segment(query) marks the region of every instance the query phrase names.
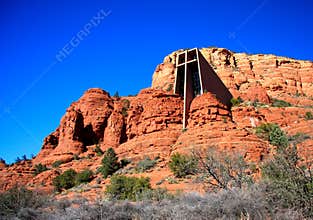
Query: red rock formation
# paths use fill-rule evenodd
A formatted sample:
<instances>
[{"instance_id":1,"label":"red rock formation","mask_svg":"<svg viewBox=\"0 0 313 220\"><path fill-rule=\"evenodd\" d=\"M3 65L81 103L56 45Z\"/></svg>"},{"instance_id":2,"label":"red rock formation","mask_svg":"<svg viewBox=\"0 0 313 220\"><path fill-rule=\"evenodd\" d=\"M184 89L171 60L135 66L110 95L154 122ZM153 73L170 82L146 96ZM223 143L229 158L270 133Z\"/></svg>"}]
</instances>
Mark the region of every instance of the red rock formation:
<instances>
[{"instance_id":1,"label":"red rock formation","mask_svg":"<svg viewBox=\"0 0 313 220\"><path fill-rule=\"evenodd\" d=\"M248 55L244 53L235 53L223 48L204 48L200 50L203 55L235 97L240 93L244 93L251 83L259 83L267 91L269 95L276 95L285 93L298 94L304 94L308 96L313 96L313 62L309 61L302 61L289 58L270 55L265 55L261 54L255 55ZM158 67L153 76L152 87L166 89L168 84L173 84L175 79L174 74L175 62L176 54L182 50L179 50L167 56L164 60L163 65L160 64L162 68Z\"/></svg>"},{"instance_id":2,"label":"red rock formation","mask_svg":"<svg viewBox=\"0 0 313 220\"><path fill-rule=\"evenodd\" d=\"M195 98L191 103L186 130L182 130L183 99L172 92L170 85L174 83L175 62L177 51L164 58L164 62L158 66L153 76L152 88L142 90L136 97L111 98L107 92L100 89L91 89L85 92L79 100L71 104L62 118L59 127L52 133L44 139L42 149L35 159L5 167L0 163L0 182L4 183L1 189L7 189L15 183L26 184L30 187L42 187L47 190L52 190L51 181L60 172L73 167L78 171L88 168L95 172L100 165L101 159L94 151L97 143L104 151L109 147L113 147L120 158L129 158L134 164L148 155L150 158L159 157L160 161L157 166L144 175L151 177L152 185L156 186L156 182L163 182L159 186L171 189L194 190L200 190L199 186L186 179L185 183L169 184L165 179L171 176L167 164L171 155L175 152L191 153L192 150L205 150L209 148L213 148L222 153L240 153L248 160L258 162L269 156L272 152L272 146L267 142L258 138L255 134L254 128L262 123L278 123L290 136L300 132L313 136L313 121L305 119L305 114L309 111L313 113L313 63L309 61L302 61L271 55L249 55L242 53L234 53L222 48L205 48L200 51L235 97L239 96L246 102L237 107L228 108L218 101L213 94L207 93ZM309 160L313 160L313 139L307 139L298 145L301 155ZM270 96L290 102L293 106L281 108L271 106ZM40 163L46 164L50 170L33 177L35 165ZM102 180L100 186L89 191L91 198L102 192L108 180ZM64 162L59 168L55 168L50 165L59 159ZM95 179L91 184L99 186Z\"/></svg>"},{"instance_id":3,"label":"red rock formation","mask_svg":"<svg viewBox=\"0 0 313 220\"><path fill-rule=\"evenodd\" d=\"M192 101L189 112L188 127L189 128L191 128L197 126L202 126L211 122L222 121L226 122L231 120L231 112L226 105L224 105L220 102L217 99L214 95L209 93L206 93L202 95L197 97Z\"/></svg>"}]
</instances>

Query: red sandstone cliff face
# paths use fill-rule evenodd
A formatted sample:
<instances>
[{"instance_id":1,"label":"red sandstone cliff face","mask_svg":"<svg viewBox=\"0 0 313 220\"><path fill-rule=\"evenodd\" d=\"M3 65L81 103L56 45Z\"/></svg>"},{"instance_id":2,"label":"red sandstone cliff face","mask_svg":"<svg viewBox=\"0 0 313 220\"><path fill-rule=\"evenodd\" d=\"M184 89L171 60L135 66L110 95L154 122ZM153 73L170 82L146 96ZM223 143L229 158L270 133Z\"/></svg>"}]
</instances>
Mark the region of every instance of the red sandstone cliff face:
<instances>
[{"instance_id":1,"label":"red sandstone cliff face","mask_svg":"<svg viewBox=\"0 0 313 220\"><path fill-rule=\"evenodd\" d=\"M0 189L6 189L10 187L16 182L26 184L30 187L42 187L47 190L52 190L51 182L54 177L66 169L73 168L79 171L88 168L94 171L99 167L102 158L96 155L94 149L97 143L104 150L112 146L120 158L128 158L135 163L147 156L160 158L156 167L144 175L150 177L153 187L158 181L163 183L158 186L170 189L199 190L199 186L190 182L171 184L164 180L172 175L167 166L170 156L175 152L189 153L193 150L204 150L208 148L213 148L222 153L241 153L247 160L259 162L267 158L272 152L272 146L255 135L254 129L258 124L269 122L279 124L290 136L300 132L307 134L311 137L298 145L301 154L309 159L313 159L313 120L305 120L306 112L313 112L313 63L308 61L300 61L272 55L249 55L241 53L233 53L223 48L207 48L200 51L212 66L227 87L235 97L240 96L246 101L252 101L230 109L219 101L214 94L206 93L195 98L191 103L187 129L182 131L183 99L171 91L171 85L174 81L175 57L178 52L174 52L165 58L163 63L158 66L153 76L152 88L142 90L137 96L116 98L112 97L106 92L101 89L91 89L85 92L79 100L71 104L62 118L59 127L44 139L42 149L35 159L6 167L0 164L0 182L5 183ZM271 106L271 98L277 98L292 103L291 107L280 108ZM96 179L89 184L97 186L89 192L94 196L101 192L108 181L103 179L100 185L96 183ZM40 163L45 164L51 169L34 177L33 173L35 165ZM52 163L59 160L64 163L58 168L52 168ZM255 99L263 105L255 105Z\"/></svg>"},{"instance_id":2,"label":"red sandstone cliff face","mask_svg":"<svg viewBox=\"0 0 313 220\"><path fill-rule=\"evenodd\" d=\"M279 56L258 54L259 55L250 55L243 53L235 53L223 48L204 48L200 50L207 61L211 65L227 87L235 97L246 92L251 85L256 83L260 84L262 88L266 89L269 95L276 96L280 94L304 94L308 96L313 96L313 74L313 63L310 61L302 61ZM182 50L178 50L165 57L163 63L157 67L153 76L152 88L161 88L166 90L170 84L173 84L175 79L174 75L176 56Z\"/></svg>"}]
</instances>

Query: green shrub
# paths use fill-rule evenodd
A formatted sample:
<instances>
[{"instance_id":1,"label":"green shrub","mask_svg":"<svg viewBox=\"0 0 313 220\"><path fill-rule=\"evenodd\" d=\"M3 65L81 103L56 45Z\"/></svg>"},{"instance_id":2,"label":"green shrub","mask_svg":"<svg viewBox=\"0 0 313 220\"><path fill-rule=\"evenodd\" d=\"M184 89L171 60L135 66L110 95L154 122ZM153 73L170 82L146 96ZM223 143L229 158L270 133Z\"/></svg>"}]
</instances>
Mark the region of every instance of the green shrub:
<instances>
[{"instance_id":1,"label":"green shrub","mask_svg":"<svg viewBox=\"0 0 313 220\"><path fill-rule=\"evenodd\" d=\"M305 119L308 120L313 120L313 116L312 112L306 112L305 115Z\"/></svg>"},{"instance_id":2,"label":"green shrub","mask_svg":"<svg viewBox=\"0 0 313 220\"><path fill-rule=\"evenodd\" d=\"M272 103L272 106L275 107L288 107L292 106L291 104L283 100L275 99L271 99Z\"/></svg>"},{"instance_id":3,"label":"green shrub","mask_svg":"<svg viewBox=\"0 0 313 220\"><path fill-rule=\"evenodd\" d=\"M65 172L58 176L53 179L53 184L55 188L56 191L61 191L63 189L67 189L71 188L75 186L75 180L77 173L75 170L71 169L67 170Z\"/></svg>"},{"instance_id":4,"label":"green shrub","mask_svg":"<svg viewBox=\"0 0 313 220\"><path fill-rule=\"evenodd\" d=\"M237 106L242 103L243 103L243 101L240 96L237 98L232 98L231 101L232 106Z\"/></svg>"},{"instance_id":5,"label":"green shrub","mask_svg":"<svg viewBox=\"0 0 313 220\"><path fill-rule=\"evenodd\" d=\"M256 128L256 132L257 136L265 140L269 141L272 145L279 146L285 146L285 148L288 144L288 138L284 131L283 132L277 124L270 123L266 123L261 125Z\"/></svg>"},{"instance_id":6,"label":"green shrub","mask_svg":"<svg viewBox=\"0 0 313 220\"><path fill-rule=\"evenodd\" d=\"M78 185L82 183L87 183L91 181L93 177L93 172L91 170L87 169L84 170L76 174L75 179L75 185Z\"/></svg>"},{"instance_id":7,"label":"green shrub","mask_svg":"<svg viewBox=\"0 0 313 220\"><path fill-rule=\"evenodd\" d=\"M105 153L103 158L102 161L102 165L99 170L102 174L104 178L106 178L110 175L111 175L117 171L120 167L120 163L118 161L118 157L117 157L115 152L113 148L109 148Z\"/></svg>"},{"instance_id":8,"label":"green shrub","mask_svg":"<svg viewBox=\"0 0 313 220\"><path fill-rule=\"evenodd\" d=\"M149 178L137 177L129 177L121 175L113 175L111 179L110 183L111 184L106 187L106 192L107 196L111 199L124 200L130 200L134 201L145 191L151 189L150 182Z\"/></svg>"},{"instance_id":9,"label":"green shrub","mask_svg":"<svg viewBox=\"0 0 313 220\"><path fill-rule=\"evenodd\" d=\"M169 84L166 90L168 92L170 92L173 88L173 84Z\"/></svg>"},{"instance_id":10,"label":"green shrub","mask_svg":"<svg viewBox=\"0 0 313 220\"><path fill-rule=\"evenodd\" d=\"M156 165L157 162L156 161L151 159L148 157L145 158L137 163L137 164L136 168L135 168L137 172L144 172L152 168Z\"/></svg>"},{"instance_id":11,"label":"green shrub","mask_svg":"<svg viewBox=\"0 0 313 220\"><path fill-rule=\"evenodd\" d=\"M298 154L296 145L295 144L286 147L282 146L278 147L277 152L272 160L269 161L262 166L262 175L267 182L266 198L270 206L282 209L290 208L296 210L300 210L305 217L312 218L313 216L313 184L312 167L300 165L303 161Z\"/></svg>"},{"instance_id":12,"label":"green shrub","mask_svg":"<svg viewBox=\"0 0 313 220\"><path fill-rule=\"evenodd\" d=\"M102 150L98 144L97 144L94 150L94 151L97 155L98 156L102 156L104 152Z\"/></svg>"},{"instance_id":13,"label":"green shrub","mask_svg":"<svg viewBox=\"0 0 313 220\"><path fill-rule=\"evenodd\" d=\"M42 165L41 163L37 164L36 163L35 168L34 173L33 173L35 176L39 174L40 173L44 172L44 171L48 170L48 169L46 165Z\"/></svg>"},{"instance_id":14,"label":"green shrub","mask_svg":"<svg viewBox=\"0 0 313 220\"><path fill-rule=\"evenodd\" d=\"M195 174L197 170L197 161L194 156L183 155L179 153L176 153L171 156L171 160L169 163L169 167L176 177L184 177L187 175L191 174Z\"/></svg>"},{"instance_id":15,"label":"green shrub","mask_svg":"<svg viewBox=\"0 0 313 220\"><path fill-rule=\"evenodd\" d=\"M79 160L80 158L78 154L74 154L73 156L73 160Z\"/></svg>"},{"instance_id":16,"label":"green shrub","mask_svg":"<svg viewBox=\"0 0 313 220\"><path fill-rule=\"evenodd\" d=\"M128 99L124 99L122 100L123 106L122 107L122 111L121 111L123 116L126 117L128 116L128 112L127 112L130 106L130 101Z\"/></svg>"},{"instance_id":17,"label":"green shrub","mask_svg":"<svg viewBox=\"0 0 313 220\"><path fill-rule=\"evenodd\" d=\"M126 166L132 162L128 159L121 159L120 164L120 168L122 168Z\"/></svg>"},{"instance_id":18,"label":"green shrub","mask_svg":"<svg viewBox=\"0 0 313 220\"><path fill-rule=\"evenodd\" d=\"M62 163L63 165L63 161L59 160L58 160L56 161L52 164L53 169L54 168L58 168Z\"/></svg>"}]
</instances>

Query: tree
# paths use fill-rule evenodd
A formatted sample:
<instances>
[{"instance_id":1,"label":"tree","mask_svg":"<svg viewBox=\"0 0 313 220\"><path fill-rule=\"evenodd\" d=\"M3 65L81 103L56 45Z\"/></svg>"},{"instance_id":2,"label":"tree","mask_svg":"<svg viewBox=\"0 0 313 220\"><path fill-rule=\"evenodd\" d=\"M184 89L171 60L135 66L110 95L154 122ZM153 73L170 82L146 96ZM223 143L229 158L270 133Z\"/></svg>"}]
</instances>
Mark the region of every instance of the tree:
<instances>
[{"instance_id":1,"label":"tree","mask_svg":"<svg viewBox=\"0 0 313 220\"><path fill-rule=\"evenodd\" d=\"M28 160L26 155L25 154L22 156L22 160L27 161Z\"/></svg>"},{"instance_id":2,"label":"tree","mask_svg":"<svg viewBox=\"0 0 313 220\"><path fill-rule=\"evenodd\" d=\"M252 166L251 164L247 164L242 156L238 155L234 156L226 155L221 156L221 155L209 149L204 156L199 152L194 152L195 156L199 162L199 172L204 183L208 184L210 188L217 189L224 189L228 190L234 187L242 188L244 186L249 185L253 183L253 181L250 175L248 175L248 171L251 170Z\"/></svg>"},{"instance_id":3,"label":"tree","mask_svg":"<svg viewBox=\"0 0 313 220\"><path fill-rule=\"evenodd\" d=\"M119 98L120 96L119 97L119 93L120 92L116 91L113 96L115 98Z\"/></svg>"},{"instance_id":4,"label":"tree","mask_svg":"<svg viewBox=\"0 0 313 220\"><path fill-rule=\"evenodd\" d=\"M118 158L113 148L109 148L105 153L103 158L102 161L102 166L100 167L100 171L102 174L104 178L106 178L110 175L111 175L117 171L120 167L120 163L118 162Z\"/></svg>"}]
</instances>

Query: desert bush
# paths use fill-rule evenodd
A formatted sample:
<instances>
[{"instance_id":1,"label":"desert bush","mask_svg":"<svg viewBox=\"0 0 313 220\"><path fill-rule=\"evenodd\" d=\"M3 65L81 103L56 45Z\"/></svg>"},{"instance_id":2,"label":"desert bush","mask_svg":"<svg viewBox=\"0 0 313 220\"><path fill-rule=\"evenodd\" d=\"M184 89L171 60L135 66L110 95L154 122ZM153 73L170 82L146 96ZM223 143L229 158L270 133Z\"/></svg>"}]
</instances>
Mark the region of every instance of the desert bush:
<instances>
[{"instance_id":1,"label":"desert bush","mask_svg":"<svg viewBox=\"0 0 313 220\"><path fill-rule=\"evenodd\" d=\"M176 153L171 156L171 159L169 163L169 167L170 169L176 177L184 177L190 174L195 174L197 171L197 161L195 157L181 154L180 153Z\"/></svg>"},{"instance_id":2,"label":"desert bush","mask_svg":"<svg viewBox=\"0 0 313 220\"><path fill-rule=\"evenodd\" d=\"M73 160L79 160L80 158L78 154L74 154L73 156Z\"/></svg>"},{"instance_id":3,"label":"desert bush","mask_svg":"<svg viewBox=\"0 0 313 220\"><path fill-rule=\"evenodd\" d=\"M168 84L168 86L166 90L168 92L170 92L173 88L173 84Z\"/></svg>"},{"instance_id":4,"label":"desert bush","mask_svg":"<svg viewBox=\"0 0 313 220\"><path fill-rule=\"evenodd\" d=\"M36 163L34 172L33 174L36 175L34 176L38 175L38 174L48 170L47 166L46 165L42 165L41 163L37 164Z\"/></svg>"},{"instance_id":5,"label":"desert bush","mask_svg":"<svg viewBox=\"0 0 313 220\"><path fill-rule=\"evenodd\" d=\"M284 131L283 132L277 124L269 123L265 123L267 124L262 124L256 128L256 132L257 136L265 140L269 141L272 145L277 146L285 146L285 148L288 144L288 138Z\"/></svg>"},{"instance_id":6,"label":"desert bush","mask_svg":"<svg viewBox=\"0 0 313 220\"><path fill-rule=\"evenodd\" d=\"M63 189L68 189L73 187L74 185L75 187L75 178L77 174L77 173L74 169L70 169L68 170L67 170L58 176L53 179L53 184L55 188L56 191L61 191Z\"/></svg>"},{"instance_id":7,"label":"desert bush","mask_svg":"<svg viewBox=\"0 0 313 220\"><path fill-rule=\"evenodd\" d=\"M288 141L289 143L293 143L297 144L302 142L306 140L312 138L309 135L301 132L297 132L299 133L294 134L296 135L288 136Z\"/></svg>"},{"instance_id":8,"label":"desert bush","mask_svg":"<svg viewBox=\"0 0 313 220\"><path fill-rule=\"evenodd\" d=\"M157 188L155 189L151 189L145 190L137 196L137 200L144 201L161 201L167 199L172 199L176 196L168 192L168 190L164 188Z\"/></svg>"},{"instance_id":9,"label":"desert bush","mask_svg":"<svg viewBox=\"0 0 313 220\"><path fill-rule=\"evenodd\" d=\"M120 160L120 167L122 168L126 166L131 163L131 160L123 158L123 159Z\"/></svg>"},{"instance_id":10,"label":"desert bush","mask_svg":"<svg viewBox=\"0 0 313 220\"><path fill-rule=\"evenodd\" d=\"M43 206L48 202L48 198L42 195L41 193L29 190L24 187L14 186L14 187L10 189L7 191L0 193L0 219L10 219L16 216L20 213L24 212L23 209L38 209L38 208ZM25 219L27 218L23 218L21 219Z\"/></svg>"},{"instance_id":11,"label":"desert bush","mask_svg":"<svg viewBox=\"0 0 313 220\"><path fill-rule=\"evenodd\" d=\"M149 178L137 177L129 177L122 175L115 175L113 176L112 176L110 181L110 185L107 186L106 190L106 194L110 199L125 200L135 200L145 191L151 189L150 182Z\"/></svg>"},{"instance_id":12,"label":"desert bush","mask_svg":"<svg viewBox=\"0 0 313 220\"><path fill-rule=\"evenodd\" d=\"M243 101L241 97L240 96L237 98L232 98L231 101L232 106L237 106L242 103L243 103Z\"/></svg>"},{"instance_id":13,"label":"desert bush","mask_svg":"<svg viewBox=\"0 0 313 220\"><path fill-rule=\"evenodd\" d=\"M43 219L56 220L79 219L91 220L96 219L184 219L196 220L197 219L277 219L305 219L301 212L288 208L282 208L274 212L270 212L275 208L269 205L265 197L266 186L256 184L251 187L244 189L235 188L207 193L203 196L196 193L188 193L177 196L163 197L167 192L162 189L153 191L149 189L142 191L149 197L141 197L143 200L135 202L122 201L118 200L98 200L94 202L88 202L84 197L76 197L70 200L65 200L55 201L51 204L49 209L45 209L23 208L19 210L18 215L20 219ZM152 192L159 194L159 199L150 196Z\"/></svg>"},{"instance_id":14,"label":"desert bush","mask_svg":"<svg viewBox=\"0 0 313 220\"><path fill-rule=\"evenodd\" d=\"M241 155L237 155L223 154L215 152L209 148L205 156L204 156L199 152L194 152L195 156L199 162L200 181L208 185L208 189L230 189L235 187L240 188L251 185L253 182L253 180L249 173L254 164L250 164L246 163L244 159Z\"/></svg>"},{"instance_id":15,"label":"desert bush","mask_svg":"<svg viewBox=\"0 0 313 220\"><path fill-rule=\"evenodd\" d=\"M306 112L305 115L305 119L308 120L313 120L313 116L312 112Z\"/></svg>"},{"instance_id":16,"label":"desert bush","mask_svg":"<svg viewBox=\"0 0 313 220\"><path fill-rule=\"evenodd\" d=\"M110 175L111 175L117 171L120 167L120 163L118 162L118 158L113 148L109 148L105 153L103 158L102 161L102 165L99 170L102 174L104 178L106 178Z\"/></svg>"},{"instance_id":17,"label":"desert bush","mask_svg":"<svg viewBox=\"0 0 313 220\"><path fill-rule=\"evenodd\" d=\"M56 160L58 161L55 161L52 165L53 168L57 168L64 162L60 160Z\"/></svg>"},{"instance_id":18,"label":"desert bush","mask_svg":"<svg viewBox=\"0 0 313 220\"><path fill-rule=\"evenodd\" d=\"M102 156L104 153L100 147L101 146L97 144L94 150L94 151L97 155L98 156Z\"/></svg>"},{"instance_id":19,"label":"desert bush","mask_svg":"<svg viewBox=\"0 0 313 220\"><path fill-rule=\"evenodd\" d=\"M76 174L75 179L75 185L78 185L82 183L86 183L90 182L93 178L93 172L91 170L87 169L84 170Z\"/></svg>"},{"instance_id":20,"label":"desert bush","mask_svg":"<svg viewBox=\"0 0 313 220\"><path fill-rule=\"evenodd\" d=\"M148 157L145 158L137 163L136 168L135 168L137 172L144 172L152 168L156 165L157 161L155 160L153 160Z\"/></svg>"},{"instance_id":21,"label":"desert bush","mask_svg":"<svg viewBox=\"0 0 313 220\"><path fill-rule=\"evenodd\" d=\"M277 209L289 209L300 210L305 217L313 218L313 177L312 166L305 166L303 162L299 157L296 145L293 144L289 146L279 146L275 155L274 158L265 163L262 168L262 174L267 184L266 196L269 204Z\"/></svg>"},{"instance_id":22,"label":"desert bush","mask_svg":"<svg viewBox=\"0 0 313 220\"><path fill-rule=\"evenodd\" d=\"M271 99L272 105L274 107L288 107L292 106L291 104L283 100L276 99L272 98L274 99Z\"/></svg>"}]
</instances>

